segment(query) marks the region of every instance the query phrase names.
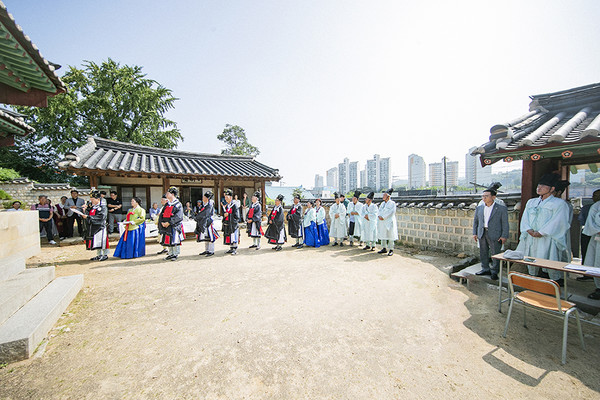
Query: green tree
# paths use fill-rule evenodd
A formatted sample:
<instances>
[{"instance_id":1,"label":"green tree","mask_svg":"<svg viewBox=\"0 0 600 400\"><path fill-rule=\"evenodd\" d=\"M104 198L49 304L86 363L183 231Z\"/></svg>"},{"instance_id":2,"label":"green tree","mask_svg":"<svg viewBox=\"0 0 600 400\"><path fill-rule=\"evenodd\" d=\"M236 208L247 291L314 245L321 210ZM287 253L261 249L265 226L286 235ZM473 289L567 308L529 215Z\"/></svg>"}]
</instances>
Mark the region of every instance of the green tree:
<instances>
[{"instance_id":1,"label":"green tree","mask_svg":"<svg viewBox=\"0 0 600 400\"><path fill-rule=\"evenodd\" d=\"M301 187L297 187L293 190L292 195L294 198L296 195L300 196L301 199L304 198L303 193L303 191Z\"/></svg>"},{"instance_id":2,"label":"green tree","mask_svg":"<svg viewBox=\"0 0 600 400\"><path fill-rule=\"evenodd\" d=\"M13 169L7 168L0 168L0 181L10 181L19 177L21 177L19 173Z\"/></svg>"},{"instance_id":3,"label":"green tree","mask_svg":"<svg viewBox=\"0 0 600 400\"><path fill-rule=\"evenodd\" d=\"M222 133L217 136L217 139L224 142L227 147L222 150L221 154L234 155L246 155L255 157L260 154L259 149L248 142L244 129L239 126L235 125L226 124L225 128Z\"/></svg>"},{"instance_id":4,"label":"green tree","mask_svg":"<svg viewBox=\"0 0 600 400\"><path fill-rule=\"evenodd\" d=\"M48 99L48 108L17 107L18 111L25 115L26 122L36 129L36 132L24 138L18 138L14 148L3 148L0 152L0 165L16 169L21 175L43 182L65 181L71 178L57 168L56 163L67 152L73 150L85 142L88 135L161 148L173 148L183 139L175 122L166 118L165 113L174 107L175 98L171 90L146 77L139 66L123 66L109 58L100 64L86 61L81 69L71 66L62 78L68 88L67 92Z\"/></svg>"}]
</instances>

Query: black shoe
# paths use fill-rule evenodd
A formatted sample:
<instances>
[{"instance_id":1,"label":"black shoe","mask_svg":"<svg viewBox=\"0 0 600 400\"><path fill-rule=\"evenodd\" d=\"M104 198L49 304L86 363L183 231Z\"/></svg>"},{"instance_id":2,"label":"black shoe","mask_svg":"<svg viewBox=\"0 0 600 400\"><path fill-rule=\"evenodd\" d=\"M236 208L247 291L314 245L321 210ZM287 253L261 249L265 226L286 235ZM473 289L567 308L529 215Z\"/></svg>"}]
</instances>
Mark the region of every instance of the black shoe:
<instances>
[{"instance_id":1,"label":"black shoe","mask_svg":"<svg viewBox=\"0 0 600 400\"><path fill-rule=\"evenodd\" d=\"M260 246L256 246L255 250L259 250L261 247Z\"/></svg>"},{"instance_id":2,"label":"black shoe","mask_svg":"<svg viewBox=\"0 0 600 400\"><path fill-rule=\"evenodd\" d=\"M199 253L200 256L208 254L208 251L203 251L205 252Z\"/></svg>"},{"instance_id":3,"label":"black shoe","mask_svg":"<svg viewBox=\"0 0 600 400\"><path fill-rule=\"evenodd\" d=\"M96 261L100 259L100 256L98 256L90 258L90 261Z\"/></svg>"},{"instance_id":4,"label":"black shoe","mask_svg":"<svg viewBox=\"0 0 600 400\"><path fill-rule=\"evenodd\" d=\"M492 272L490 278L492 280L498 280L498 276L497 274Z\"/></svg>"},{"instance_id":5,"label":"black shoe","mask_svg":"<svg viewBox=\"0 0 600 400\"><path fill-rule=\"evenodd\" d=\"M207 253L205 257L209 257L214 255L214 253L209 253L211 252Z\"/></svg>"},{"instance_id":6,"label":"black shoe","mask_svg":"<svg viewBox=\"0 0 600 400\"><path fill-rule=\"evenodd\" d=\"M227 254L231 254L234 250L235 249L230 249L225 253Z\"/></svg>"},{"instance_id":7,"label":"black shoe","mask_svg":"<svg viewBox=\"0 0 600 400\"><path fill-rule=\"evenodd\" d=\"M276 250L277 250L279 246L276 246L271 249Z\"/></svg>"},{"instance_id":8,"label":"black shoe","mask_svg":"<svg viewBox=\"0 0 600 400\"><path fill-rule=\"evenodd\" d=\"M387 255L390 256L394 255L393 254L393 250L390 250Z\"/></svg>"},{"instance_id":9,"label":"black shoe","mask_svg":"<svg viewBox=\"0 0 600 400\"><path fill-rule=\"evenodd\" d=\"M558 285L560 287L564 287L564 279L562 278L560 279L559 279L555 281Z\"/></svg>"},{"instance_id":10,"label":"black shoe","mask_svg":"<svg viewBox=\"0 0 600 400\"><path fill-rule=\"evenodd\" d=\"M168 250L163 248L162 250L156 253L158 255L163 254L167 252L167 251Z\"/></svg>"},{"instance_id":11,"label":"black shoe","mask_svg":"<svg viewBox=\"0 0 600 400\"><path fill-rule=\"evenodd\" d=\"M108 259L108 256L106 255L101 256L99 259L98 257L98 261L104 261Z\"/></svg>"},{"instance_id":12,"label":"black shoe","mask_svg":"<svg viewBox=\"0 0 600 400\"><path fill-rule=\"evenodd\" d=\"M383 254L387 253L387 250L384 248L382 248L379 252L378 250L378 254Z\"/></svg>"},{"instance_id":13,"label":"black shoe","mask_svg":"<svg viewBox=\"0 0 600 400\"><path fill-rule=\"evenodd\" d=\"M377 249L374 247L375 246L371 247L371 249L369 250L374 251Z\"/></svg>"},{"instance_id":14,"label":"black shoe","mask_svg":"<svg viewBox=\"0 0 600 400\"><path fill-rule=\"evenodd\" d=\"M276 249L276 251L281 251L282 249L282 247L281 246L277 246Z\"/></svg>"},{"instance_id":15,"label":"black shoe","mask_svg":"<svg viewBox=\"0 0 600 400\"><path fill-rule=\"evenodd\" d=\"M594 279L593 277L589 276L583 276L581 277L577 277L576 280L579 281L589 281Z\"/></svg>"},{"instance_id":16,"label":"black shoe","mask_svg":"<svg viewBox=\"0 0 600 400\"><path fill-rule=\"evenodd\" d=\"M299 244L297 247L297 249L300 249L304 247L304 245L303 244Z\"/></svg>"},{"instance_id":17,"label":"black shoe","mask_svg":"<svg viewBox=\"0 0 600 400\"><path fill-rule=\"evenodd\" d=\"M237 253L237 249L233 249L233 251L231 251L231 255L236 255Z\"/></svg>"},{"instance_id":18,"label":"black shoe","mask_svg":"<svg viewBox=\"0 0 600 400\"><path fill-rule=\"evenodd\" d=\"M597 288L595 291L587 296L589 299L596 300L600 300L600 289Z\"/></svg>"},{"instance_id":19,"label":"black shoe","mask_svg":"<svg viewBox=\"0 0 600 400\"><path fill-rule=\"evenodd\" d=\"M297 243L291 246L292 247L297 247L300 245Z\"/></svg>"},{"instance_id":20,"label":"black shoe","mask_svg":"<svg viewBox=\"0 0 600 400\"><path fill-rule=\"evenodd\" d=\"M174 257L176 256L173 255L169 255L165 257L165 260L170 260Z\"/></svg>"},{"instance_id":21,"label":"black shoe","mask_svg":"<svg viewBox=\"0 0 600 400\"><path fill-rule=\"evenodd\" d=\"M368 250L371 248L368 246L366 246L362 249L364 250Z\"/></svg>"},{"instance_id":22,"label":"black shoe","mask_svg":"<svg viewBox=\"0 0 600 400\"><path fill-rule=\"evenodd\" d=\"M252 248L256 248L257 246L253 244L254 245L249 246L250 250Z\"/></svg>"},{"instance_id":23,"label":"black shoe","mask_svg":"<svg viewBox=\"0 0 600 400\"><path fill-rule=\"evenodd\" d=\"M489 270L482 270L484 269L481 270L477 272L476 271L476 275L480 276L483 275L490 275L493 273Z\"/></svg>"},{"instance_id":24,"label":"black shoe","mask_svg":"<svg viewBox=\"0 0 600 400\"><path fill-rule=\"evenodd\" d=\"M344 245L343 241L342 243L341 241L339 245L341 246L339 247L341 247L345 246Z\"/></svg>"},{"instance_id":25,"label":"black shoe","mask_svg":"<svg viewBox=\"0 0 600 400\"><path fill-rule=\"evenodd\" d=\"M337 246L338 246L338 244L336 241L332 246L332 247Z\"/></svg>"},{"instance_id":26,"label":"black shoe","mask_svg":"<svg viewBox=\"0 0 600 400\"><path fill-rule=\"evenodd\" d=\"M168 260L173 261L177 261L178 257L177 255L174 255Z\"/></svg>"}]
</instances>

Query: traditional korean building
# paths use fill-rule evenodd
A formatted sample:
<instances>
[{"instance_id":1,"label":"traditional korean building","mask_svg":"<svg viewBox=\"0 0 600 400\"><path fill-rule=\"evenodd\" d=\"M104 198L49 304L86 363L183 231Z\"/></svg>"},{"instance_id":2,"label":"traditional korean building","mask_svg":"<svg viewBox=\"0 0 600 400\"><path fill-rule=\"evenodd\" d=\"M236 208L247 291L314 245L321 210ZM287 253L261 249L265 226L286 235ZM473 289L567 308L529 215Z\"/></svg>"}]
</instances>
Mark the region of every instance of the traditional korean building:
<instances>
[{"instance_id":1,"label":"traditional korean building","mask_svg":"<svg viewBox=\"0 0 600 400\"><path fill-rule=\"evenodd\" d=\"M575 173L580 169L589 169L597 172L600 156L600 82L589 85L552 93L530 96L531 100L528 112L506 123L495 125L491 128L488 142L476 148L471 154L479 155L482 165L487 166L499 161L508 162L523 160L521 204L534 197L538 180L546 172L558 172L564 180L569 178L569 172Z\"/></svg>"},{"instance_id":2,"label":"traditional korean building","mask_svg":"<svg viewBox=\"0 0 600 400\"><path fill-rule=\"evenodd\" d=\"M278 170L260 163L251 156L222 155L195 153L185 151L163 149L93 137L89 137L87 143L65 156L59 163L60 168L81 176L88 176L92 187L109 188L118 192L124 203L136 196L142 198L142 206L149 208L153 202L159 202L161 197L169 187L174 186L180 189L180 198L182 202L190 201L194 203L201 198L203 193L208 190L214 193L217 202L226 188L232 189L241 199L245 191L249 196L257 190L265 194L265 182L281 180ZM267 206L265 196L262 196L263 209Z\"/></svg>"}]
</instances>

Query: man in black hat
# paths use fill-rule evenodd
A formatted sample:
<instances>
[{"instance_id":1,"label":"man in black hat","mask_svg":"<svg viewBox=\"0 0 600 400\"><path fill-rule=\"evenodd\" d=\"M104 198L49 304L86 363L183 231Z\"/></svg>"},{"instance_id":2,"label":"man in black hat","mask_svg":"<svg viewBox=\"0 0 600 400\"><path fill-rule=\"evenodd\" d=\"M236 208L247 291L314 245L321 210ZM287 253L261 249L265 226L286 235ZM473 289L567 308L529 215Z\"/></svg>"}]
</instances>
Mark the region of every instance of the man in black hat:
<instances>
[{"instance_id":1,"label":"man in black hat","mask_svg":"<svg viewBox=\"0 0 600 400\"><path fill-rule=\"evenodd\" d=\"M275 244L276 246L272 250L280 251L282 250L282 246L287 239L284 226L284 213L282 203L284 196L280 194L275 198L275 205L271 211L267 222L268 226L266 231L265 236L270 244Z\"/></svg>"},{"instance_id":2,"label":"man in black hat","mask_svg":"<svg viewBox=\"0 0 600 400\"><path fill-rule=\"evenodd\" d=\"M303 211L302 207L300 203L300 195L295 194L292 206L286 217L288 222L288 232L291 237L296 239L296 243L291 247L302 248L303 246L303 228L302 224L303 218Z\"/></svg>"},{"instance_id":3,"label":"man in black hat","mask_svg":"<svg viewBox=\"0 0 600 400\"><path fill-rule=\"evenodd\" d=\"M86 250L97 250L97 256L89 259L93 261L103 261L108 259L109 244L108 239L108 234L106 224L108 212L106 206L101 203L101 194L97 191L92 191L90 195L91 197L91 207L86 209L84 214L81 217L86 220L87 228L85 234Z\"/></svg>"},{"instance_id":4,"label":"man in black hat","mask_svg":"<svg viewBox=\"0 0 600 400\"><path fill-rule=\"evenodd\" d=\"M354 192L352 200L347 206L347 214L349 218L349 225L348 232L349 242L350 246L353 246L354 237L358 239L360 245L362 244L361 239L361 233L362 225L361 216L363 205L359 202L359 198L362 193L358 190Z\"/></svg>"},{"instance_id":5,"label":"man in black hat","mask_svg":"<svg viewBox=\"0 0 600 400\"><path fill-rule=\"evenodd\" d=\"M212 191L206 191L203 195L200 205L195 215L196 225L195 233L196 233L198 242L205 241L205 251L199 254L208 257L214 255L215 247L214 243L219 237L213 225L214 203L212 199L213 195Z\"/></svg>"},{"instance_id":6,"label":"man in black hat","mask_svg":"<svg viewBox=\"0 0 600 400\"><path fill-rule=\"evenodd\" d=\"M227 254L236 255L239 241L239 231L240 211L237 202L233 200L233 190L227 189L224 194L225 201L224 210L223 224L224 244L230 246L230 249L226 252Z\"/></svg>"},{"instance_id":7,"label":"man in black hat","mask_svg":"<svg viewBox=\"0 0 600 400\"><path fill-rule=\"evenodd\" d=\"M365 244L364 250L375 250L377 239L377 225L379 209L373 202L374 196L374 192L370 192L367 196L364 204L361 210L361 239Z\"/></svg>"},{"instance_id":8,"label":"man in black hat","mask_svg":"<svg viewBox=\"0 0 600 400\"><path fill-rule=\"evenodd\" d=\"M168 202L167 198L165 194L163 194L160 201L161 201L161 206L156 216L155 220L154 220L157 226L159 225L158 220L162 211L164 207ZM161 251L157 252L157 255L163 254L168 252L168 246L163 245ZM160 234L157 239L159 243L162 243L162 238Z\"/></svg>"},{"instance_id":9,"label":"man in black hat","mask_svg":"<svg viewBox=\"0 0 600 400\"><path fill-rule=\"evenodd\" d=\"M159 215L159 232L162 236L161 244L167 247L168 253L166 260L175 261L177 260L180 253L180 247L182 242L185 238L182 225L183 217L183 206L177 198L178 194L177 188L172 187L166 192L167 203L162 209Z\"/></svg>"},{"instance_id":10,"label":"man in black hat","mask_svg":"<svg viewBox=\"0 0 600 400\"><path fill-rule=\"evenodd\" d=\"M490 257L496 254L500 253L502 246L508 238L509 233L508 212L506 206L495 202L496 192L494 189L485 189L482 195L483 204L478 206L475 212L473 226L473 234L474 240L479 242L480 256L482 269L475 275L491 275L491 279L498 280L499 260L494 259L490 269Z\"/></svg>"},{"instance_id":11,"label":"man in black hat","mask_svg":"<svg viewBox=\"0 0 600 400\"><path fill-rule=\"evenodd\" d=\"M252 202L248 209L247 218L247 232L249 236L253 238L253 244L248 248L254 248L259 251L260 247L260 240L263 234L262 227L262 208L260 202L260 192L257 191L252 195L251 200Z\"/></svg>"},{"instance_id":12,"label":"man in black hat","mask_svg":"<svg viewBox=\"0 0 600 400\"><path fill-rule=\"evenodd\" d=\"M383 193L383 202L379 205L378 226L377 224L378 238L380 239L382 248L377 254L387 254L388 256L392 256L395 242L398 238L398 233L396 215L396 203L391 198L394 189L390 189Z\"/></svg>"},{"instance_id":13,"label":"man in black hat","mask_svg":"<svg viewBox=\"0 0 600 400\"><path fill-rule=\"evenodd\" d=\"M553 196L558 180L558 175L551 173L543 175L538 184L536 191L539 197L532 198L527 203L522 215L520 227L521 235L517 250L522 251L525 256L566 262L570 261L566 239L566 234L570 228L569 219L569 209L566 202ZM563 286L562 272L548 269L547 275L559 284ZM528 266L529 274L536 276L540 272L538 267Z\"/></svg>"}]
</instances>

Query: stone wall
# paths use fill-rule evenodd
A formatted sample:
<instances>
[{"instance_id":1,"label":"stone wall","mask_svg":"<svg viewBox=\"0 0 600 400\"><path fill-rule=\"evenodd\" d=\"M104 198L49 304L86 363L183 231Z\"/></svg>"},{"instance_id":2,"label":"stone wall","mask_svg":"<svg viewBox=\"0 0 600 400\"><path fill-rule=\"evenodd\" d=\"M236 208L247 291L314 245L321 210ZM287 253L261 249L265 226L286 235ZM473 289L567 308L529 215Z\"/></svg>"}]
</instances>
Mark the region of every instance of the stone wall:
<instances>
[{"instance_id":1,"label":"stone wall","mask_svg":"<svg viewBox=\"0 0 600 400\"><path fill-rule=\"evenodd\" d=\"M37 204L40 195L47 195L54 205L55 204L59 203L62 196L70 197L70 191L74 188L65 183L51 184L42 184L33 182L25 178L20 178L10 182L0 182L0 189L4 191L14 199L23 202L22 207L24 209L29 209L32 205ZM90 188L82 189L78 188L80 195L84 195L90 191ZM2 206L0 202L0 210Z\"/></svg>"},{"instance_id":2,"label":"stone wall","mask_svg":"<svg viewBox=\"0 0 600 400\"><path fill-rule=\"evenodd\" d=\"M3 243L0 247L0 268L2 268L2 260L12 256L20 257L26 259L40 252L40 237L38 220L39 216L37 211L25 211L21 212L0 212L0 243Z\"/></svg>"}]
</instances>

